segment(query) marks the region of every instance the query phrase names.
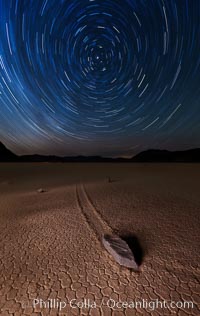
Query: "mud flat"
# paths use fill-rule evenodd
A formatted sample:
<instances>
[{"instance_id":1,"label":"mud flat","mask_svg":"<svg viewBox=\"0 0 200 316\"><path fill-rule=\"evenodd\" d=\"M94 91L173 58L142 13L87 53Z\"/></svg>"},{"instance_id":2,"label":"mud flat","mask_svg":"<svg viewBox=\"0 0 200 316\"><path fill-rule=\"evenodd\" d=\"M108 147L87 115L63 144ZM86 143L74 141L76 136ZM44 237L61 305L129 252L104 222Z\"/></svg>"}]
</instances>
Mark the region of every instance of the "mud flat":
<instances>
[{"instance_id":1,"label":"mud flat","mask_svg":"<svg viewBox=\"0 0 200 316\"><path fill-rule=\"evenodd\" d=\"M107 315L199 315L200 290L199 281L200 274L199 253L200 236L199 232L200 222L200 202L199 189L200 165L194 164L0 164L0 229L1 233L0 248L0 315ZM114 232L124 239L135 252L140 269L139 273L120 267L103 247L99 235ZM44 188L45 192L41 194L36 190ZM133 307L137 302L137 308Z\"/></svg>"}]
</instances>

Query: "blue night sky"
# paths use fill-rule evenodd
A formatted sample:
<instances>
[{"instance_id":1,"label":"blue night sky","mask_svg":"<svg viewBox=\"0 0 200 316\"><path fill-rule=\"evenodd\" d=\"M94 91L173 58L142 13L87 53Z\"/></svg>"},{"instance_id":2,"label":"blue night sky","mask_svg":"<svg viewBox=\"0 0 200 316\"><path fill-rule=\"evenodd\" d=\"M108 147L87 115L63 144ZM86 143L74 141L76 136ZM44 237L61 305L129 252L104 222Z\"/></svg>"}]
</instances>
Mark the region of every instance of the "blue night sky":
<instances>
[{"instance_id":1,"label":"blue night sky","mask_svg":"<svg viewBox=\"0 0 200 316\"><path fill-rule=\"evenodd\" d=\"M81 154L85 155L130 156L140 151L150 148L177 150L200 146L200 0L41 0L0 0L0 140L8 147L19 154L39 153L44 154L71 155Z\"/></svg>"}]
</instances>

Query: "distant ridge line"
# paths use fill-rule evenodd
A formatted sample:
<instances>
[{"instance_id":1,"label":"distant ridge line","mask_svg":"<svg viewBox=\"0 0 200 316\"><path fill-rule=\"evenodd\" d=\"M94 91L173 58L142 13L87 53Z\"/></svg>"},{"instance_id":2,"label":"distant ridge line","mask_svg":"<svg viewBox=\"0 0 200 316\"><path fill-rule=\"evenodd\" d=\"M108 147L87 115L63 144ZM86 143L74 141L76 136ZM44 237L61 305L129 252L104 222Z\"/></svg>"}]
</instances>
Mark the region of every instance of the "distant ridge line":
<instances>
[{"instance_id":1,"label":"distant ridge line","mask_svg":"<svg viewBox=\"0 0 200 316\"><path fill-rule=\"evenodd\" d=\"M196 148L183 151L173 151L152 149L144 151L131 158L121 158L123 157L116 158L112 158L97 156L70 156L62 157L50 155L51 156L39 155L26 155L18 156L8 149L6 147L3 143L0 142L0 162L56 162L91 162L119 162L117 163L124 162L130 163L133 162L140 162L145 163L152 162L163 163L161 162L177 163L175 162L182 163L200 163L200 148Z\"/></svg>"}]
</instances>

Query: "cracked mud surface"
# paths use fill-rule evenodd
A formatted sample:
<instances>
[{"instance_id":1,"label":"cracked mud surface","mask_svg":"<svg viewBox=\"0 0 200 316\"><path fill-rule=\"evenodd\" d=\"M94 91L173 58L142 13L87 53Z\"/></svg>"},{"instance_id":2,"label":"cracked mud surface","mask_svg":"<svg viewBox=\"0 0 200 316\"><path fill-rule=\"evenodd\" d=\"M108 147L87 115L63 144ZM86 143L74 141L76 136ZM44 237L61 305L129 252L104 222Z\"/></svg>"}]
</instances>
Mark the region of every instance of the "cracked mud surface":
<instances>
[{"instance_id":1,"label":"cracked mud surface","mask_svg":"<svg viewBox=\"0 0 200 316\"><path fill-rule=\"evenodd\" d=\"M198 192L198 184L200 173L200 167L196 165L129 166L117 165L68 165L18 166L1 164L0 169L0 230L1 234L0 249L0 316L13 315L103 315L107 316L136 315L200 315L200 297L199 224L200 198ZM143 250L141 273L136 273L120 267L101 245L100 239L101 233L113 231L124 236L137 236ZM149 309L140 308L136 310L130 308L113 310L105 304L110 299L119 302L164 300L177 302L190 301L194 302L194 308L157 308L153 311ZM38 298L44 301L64 302L89 300L97 304L97 308L72 308L69 304L60 312L55 308L44 308L38 305L33 308L33 300ZM48 191L42 194L36 193L39 187L45 187ZM109 174L115 181L109 184L106 178ZM24 174L21 178L20 172Z\"/></svg>"}]
</instances>

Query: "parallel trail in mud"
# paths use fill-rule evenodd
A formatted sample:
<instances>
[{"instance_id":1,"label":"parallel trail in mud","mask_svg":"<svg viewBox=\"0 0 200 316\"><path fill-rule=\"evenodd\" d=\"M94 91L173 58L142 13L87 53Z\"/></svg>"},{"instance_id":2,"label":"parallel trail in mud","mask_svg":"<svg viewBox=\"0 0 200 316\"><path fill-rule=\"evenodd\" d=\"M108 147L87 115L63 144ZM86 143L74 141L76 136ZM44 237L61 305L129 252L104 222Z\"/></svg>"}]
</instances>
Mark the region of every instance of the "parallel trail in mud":
<instances>
[{"instance_id":1,"label":"parallel trail in mud","mask_svg":"<svg viewBox=\"0 0 200 316\"><path fill-rule=\"evenodd\" d=\"M99 213L93 204L86 191L83 184L80 184L76 186L76 196L79 207L90 228L93 230L97 238L101 241L103 233L104 234L110 234L112 233L112 229Z\"/></svg>"}]
</instances>

